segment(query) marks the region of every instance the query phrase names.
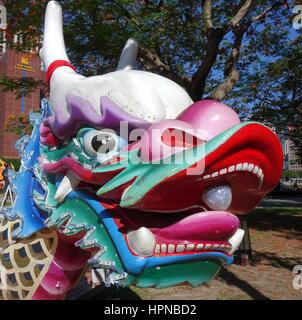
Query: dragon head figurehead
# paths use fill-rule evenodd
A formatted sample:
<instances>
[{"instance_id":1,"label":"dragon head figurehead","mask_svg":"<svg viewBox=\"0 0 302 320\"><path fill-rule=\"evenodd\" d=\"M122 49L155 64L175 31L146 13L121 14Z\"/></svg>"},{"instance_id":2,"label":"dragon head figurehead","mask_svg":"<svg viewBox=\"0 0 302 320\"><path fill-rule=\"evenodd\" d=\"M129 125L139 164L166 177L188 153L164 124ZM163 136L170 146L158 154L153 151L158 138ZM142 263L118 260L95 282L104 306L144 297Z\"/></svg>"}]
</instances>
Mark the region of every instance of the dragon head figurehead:
<instances>
[{"instance_id":1,"label":"dragon head figurehead","mask_svg":"<svg viewBox=\"0 0 302 320\"><path fill-rule=\"evenodd\" d=\"M15 205L7 216L21 220L13 235L17 239L25 239L42 230L50 230L54 233L58 243L52 254L53 258L64 272L46 272L31 297L36 298L55 296L64 297L73 286L85 267L90 266L107 285L113 284L163 287L186 282L195 285L209 281L224 263L231 263L234 251L238 248L244 233L240 226L238 215L249 213L277 184L281 176L283 154L277 136L264 125L253 122L242 123L236 113L226 105L212 100L205 100L194 103L183 89L173 82L158 75L133 69L137 53L137 43L130 39L123 50L117 71L105 75L88 78L78 75L68 60L64 45L61 6L53 0L47 6L44 41L41 56L46 68L51 91L49 101L43 101L42 116L35 118L33 135L22 146L22 167L18 177L11 177L17 194ZM18 190L21 182L27 181L27 185L22 184L24 191ZM59 289L54 286L55 281L61 281Z\"/></svg>"}]
</instances>

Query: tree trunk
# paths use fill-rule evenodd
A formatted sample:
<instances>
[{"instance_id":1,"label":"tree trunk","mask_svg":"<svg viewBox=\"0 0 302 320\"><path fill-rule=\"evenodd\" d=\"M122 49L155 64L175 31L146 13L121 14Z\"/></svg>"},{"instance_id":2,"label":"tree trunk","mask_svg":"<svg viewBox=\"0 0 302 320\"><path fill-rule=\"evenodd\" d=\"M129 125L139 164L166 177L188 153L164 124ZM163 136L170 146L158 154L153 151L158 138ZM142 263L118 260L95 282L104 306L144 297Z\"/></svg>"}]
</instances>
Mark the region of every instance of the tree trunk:
<instances>
[{"instance_id":1,"label":"tree trunk","mask_svg":"<svg viewBox=\"0 0 302 320\"><path fill-rule=\"evenodd\" d=\"M224 33L217 29L212 29L208 37L208 41L207 50L205 56L201 65L193 76L189 90L189 94L194 101L200 100L204 94L206 83L207 78L217 58L219 45L224 35Z\"/></svg>"}]
</instances>

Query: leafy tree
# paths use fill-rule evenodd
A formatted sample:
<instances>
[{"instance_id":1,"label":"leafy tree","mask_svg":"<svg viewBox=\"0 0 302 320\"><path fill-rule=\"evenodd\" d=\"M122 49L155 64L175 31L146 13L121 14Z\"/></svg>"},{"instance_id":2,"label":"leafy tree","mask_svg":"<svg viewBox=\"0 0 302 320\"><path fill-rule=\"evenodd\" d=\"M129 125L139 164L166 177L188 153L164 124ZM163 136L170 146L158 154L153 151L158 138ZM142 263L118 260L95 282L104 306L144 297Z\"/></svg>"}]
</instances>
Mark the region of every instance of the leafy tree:
<instances>
[{"instance_id":1,"label":"leafy tree","mask_svg":"<svg viewBox=\"0 0 302 320\"><path fill-rule=\"evenodd\" d=\"M26 134L30 134L32 130L32 125L30 124L29 117L27 114L21 113L23 114L17 115L9 115L9 116L5 124L5 130L9 132L13 133L20 137L24 136Z\"/></svg>"},{"instance_id":2,"label":"leafy tree","mask_svg":"<svg viewBox=\"0 0 302 320\"><path fill-rule=\"evenodd\" d=\"M291 134L299 150L302 149L300 138L296 139L301 123L301 77L298 71L301 66L301 32L292 28L293 13L291 8L300 1L252 0L216 1L206 0L201 1L189 0L178 1L172 0L137 1L123 0L112 1L90 0L62 0L65 24L64 32L70 58L82 74L90 76L115 70L120 53L126 40L131 37L136 38L140 44L137 68L155 72L171 79L185 88L194 101L208 97L228 103L236 108L244 118L261 120L274 126L283 133L288 125L292 126ZM41 39L46 1L40 0L4 0L9 14L9 34L19 33L23 40L22 44L16 44L17 50L22 50L37 46Z\"/></svg>"}]
</instances>

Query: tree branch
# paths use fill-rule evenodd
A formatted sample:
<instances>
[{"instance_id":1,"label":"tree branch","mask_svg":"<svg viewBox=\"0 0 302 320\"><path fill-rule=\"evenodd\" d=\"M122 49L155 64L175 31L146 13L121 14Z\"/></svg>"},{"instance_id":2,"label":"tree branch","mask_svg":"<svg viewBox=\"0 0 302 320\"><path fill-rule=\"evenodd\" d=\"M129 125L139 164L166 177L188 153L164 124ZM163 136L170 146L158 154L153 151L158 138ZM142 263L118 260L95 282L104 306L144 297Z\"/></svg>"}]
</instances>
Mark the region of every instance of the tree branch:
<instances>
[{"instance_id":1,"label":"tree branch","mask_svg":"<svg viewBox=\"0 0 302 320\"><path fill-rule=\"evenodd\" d=\"M235 65L239 58L240 54L240 49L243 38L247 28L238 28L234 31L235 37L234 43L231 54L229 58L226 62L224 71L225 79L215 90L210 96L210 98L216 100L220 101L224 99L233 89L240 77L240 72L236 69Z\"/></svg>"},{"instance_id":2,"label":"tree branch","mask_svg":"<svg viewBox=\"0 0 302 320\"><path fill-rule=\"evenodd\" d=\"M180 85L188 90L191 81L188 77L182 76L173 71L171 67L163 62L159 56L154 50L150 50L142 47L140 47L138 56L143 62L146 68L149 70L153 69L153 70L157 71L164 76L174 81Z\"/></svg>"},{"instance_id":3,"label":"tree branch","mask_svg":"<svg viewBox=\"0 0 302 320\"><path fill-rule=\"evenodd\" d=\"M203 3L203 15L205 22L207 31L208 30L213 28L212 18L212 15L211 0L204 0Z\"/></svg>"},{"instance_id":4,"label":"tree branch","mask_svg":"<svg viewBox=\"0 0 302 320\"><path fill-rule=\"evenodd\" d=\"M205 88L207 78L216 60L218 53L219 45L225 33L220 29L212 29L208 36L208 40L206 53L201 65L197 70L193 76L189 90L189 94L194 101L200 100L202 98Z\"/></svg>"},{"instance_id":5,"label":"tree branch","mask_svg":"<svg viewBox=\"0 0 302 320\"><path fill-rule=\"evenodd\" d=\"M262 20L268 13L278 7L283 5L288 4L288 1L280 1L278 2L273 5L268 7L265 11L258 15L251 18L250 23L251 23Z\"/></svg>"},{"instance_id":6,"label":"tree branch","mask_svg":"<svg viewBox=\"0 0 302 320\"><path fill-rule=\"evenodd\" d=\"M280 1L271 6L266 9L260 14L250 19L247 24L241 24L240 28L238 25L242 19L247 13L251 7L252 1L246 1L229 24L234 31L235 37L234 45L230 56L225 65L224 76L225 74L225 79L215 90L210 96L213 99L220 101L224 99L233 89L240 77L240 72L236 69L235 65L239 58L240 54L240 49L243 37L246 32L253 22L256 22L264 18L269 12L282 5L287 4L287 1Z\"/></svg>"},{"instance_id":7,"label":"tree branch","mask_svg":"<svg viewBox=\"0 0 302 320\"><path fill-rule=\"evenodd\" d=\"M237 26L239 23L244 17L247 14L251 7L252 1L253 0L246 0L244 3L233 18L228 22L228 28L231 29Z\"/></svg>"}]
</instances>

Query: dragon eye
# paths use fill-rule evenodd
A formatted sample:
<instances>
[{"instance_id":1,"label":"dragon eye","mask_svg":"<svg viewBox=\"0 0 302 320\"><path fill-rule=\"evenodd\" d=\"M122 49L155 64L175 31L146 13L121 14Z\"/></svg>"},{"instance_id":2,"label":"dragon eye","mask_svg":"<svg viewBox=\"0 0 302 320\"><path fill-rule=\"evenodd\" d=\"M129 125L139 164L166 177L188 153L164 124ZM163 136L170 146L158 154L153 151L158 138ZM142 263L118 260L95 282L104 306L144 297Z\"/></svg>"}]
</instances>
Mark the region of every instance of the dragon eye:
<instances>
[{"instance_id":1,"label":"dragon eye","mask_svg":"<svg viewBox=\"0 0 302 320\"><path fill-rule=\"evenodd\" d=\"M122 139L118 136L111 132L103 131L97 131L93 130L86 133L83 137L83 145L85 152L94 157L97 157L100 161L104 161L111 157L113 154L117 153L120 149L125 143L122 143Z\"/></svg>"}]
</instances>

